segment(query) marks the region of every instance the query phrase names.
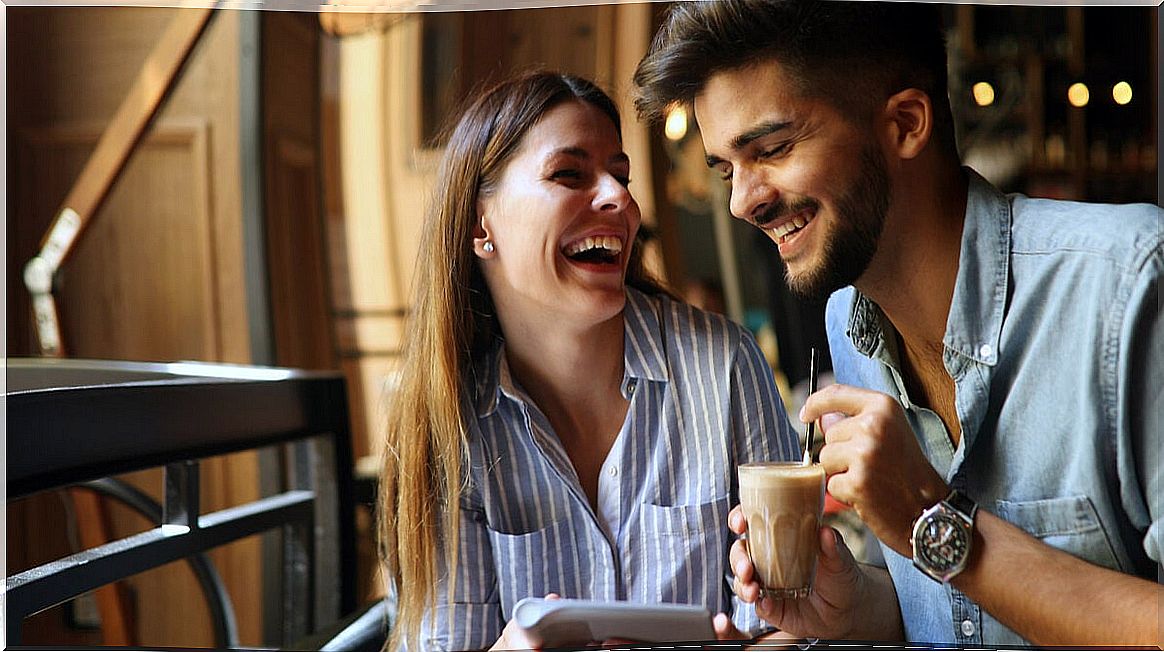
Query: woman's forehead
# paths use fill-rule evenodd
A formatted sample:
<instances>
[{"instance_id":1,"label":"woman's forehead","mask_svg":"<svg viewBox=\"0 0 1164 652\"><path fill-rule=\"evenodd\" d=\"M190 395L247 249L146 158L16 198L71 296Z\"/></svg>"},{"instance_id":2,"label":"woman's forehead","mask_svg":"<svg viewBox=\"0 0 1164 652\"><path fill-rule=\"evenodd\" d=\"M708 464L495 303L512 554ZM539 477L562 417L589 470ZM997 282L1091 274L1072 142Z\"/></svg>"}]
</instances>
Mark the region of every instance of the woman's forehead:
<instances>
[{"instance_id":1,"label":"woman's forehead","mask_svg":"<svg viewBox=\"0 0 1164 652\"><path fill-rule=\"evenodd\" d=\"M557 105L546 111L525 135L518 155L533 154L541 158L557 155L587 155L604 159L610 158L622 151L621 139L612 119L599 108L580 100L572 100Z\"/></svg>"}]
</instances>

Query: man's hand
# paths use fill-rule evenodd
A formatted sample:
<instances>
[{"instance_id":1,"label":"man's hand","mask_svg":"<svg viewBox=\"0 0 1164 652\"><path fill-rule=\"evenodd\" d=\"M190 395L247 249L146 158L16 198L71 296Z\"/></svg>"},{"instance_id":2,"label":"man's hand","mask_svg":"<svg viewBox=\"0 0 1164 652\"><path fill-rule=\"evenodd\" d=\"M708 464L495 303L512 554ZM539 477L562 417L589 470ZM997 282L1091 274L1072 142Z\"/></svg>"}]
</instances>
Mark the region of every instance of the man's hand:
<instances>
[{"instance_id":1,"label":"man's hand","mask_svg":"<svg viewBox=\"0 0 1164 652\"><path fill-rule=\"evenodd\" d=\"M807 423L828 414L830 418L822 420L825 442L819 457L828 477L827 489L834 498L855 508L858 515L881 541L906 557L912 556L910 541L912 524L922 511L946 497L949 488L925 457L906 418L903 410L896 400L884 393L839 384L828 386L809 397L800 413L801 420ZM828 413L841 413L841 419Z\"/></svg>"},{"instance_id":2,"label":"man's hand","mask_svg":"<svg viewBox=\"0 0 1164 652\"><path fill-rule=\"evenodd\" d=\"M775 599L768 597L759 600L756 613L768 623L793 636L838 640L850 637L857 621L864 580L863 574L841 537L834 529L825 526L819 533L821 548L812 592L807 597L798 599ZM754 568L748 556L746 540L737 540L730 549L729 558L735 577L733 589L744 602L755 603L759 598L760 588L755 579ZM738 505L729 513L729 528L737 534L745 534L747 525L741 509Z\"/></svg>"}]
</instances>

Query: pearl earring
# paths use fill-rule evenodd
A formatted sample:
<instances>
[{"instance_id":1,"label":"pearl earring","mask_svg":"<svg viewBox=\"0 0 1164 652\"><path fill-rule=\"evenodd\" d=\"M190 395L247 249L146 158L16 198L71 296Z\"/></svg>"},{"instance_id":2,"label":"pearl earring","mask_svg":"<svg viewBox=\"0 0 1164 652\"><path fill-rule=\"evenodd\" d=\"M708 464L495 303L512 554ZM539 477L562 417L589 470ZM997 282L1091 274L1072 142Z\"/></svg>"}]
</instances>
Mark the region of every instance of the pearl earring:
<instances>
[{"instance_id":1,"label":"pearl earring","mask_svg":"<svg viewBox=\"0 0 1164 652\"><path fill-rule=\"evenodd\" d=\"M483 248L486 253L494 253L495 248L494 244L488 240L484 243Z\"/></svg>"}]
</instances>

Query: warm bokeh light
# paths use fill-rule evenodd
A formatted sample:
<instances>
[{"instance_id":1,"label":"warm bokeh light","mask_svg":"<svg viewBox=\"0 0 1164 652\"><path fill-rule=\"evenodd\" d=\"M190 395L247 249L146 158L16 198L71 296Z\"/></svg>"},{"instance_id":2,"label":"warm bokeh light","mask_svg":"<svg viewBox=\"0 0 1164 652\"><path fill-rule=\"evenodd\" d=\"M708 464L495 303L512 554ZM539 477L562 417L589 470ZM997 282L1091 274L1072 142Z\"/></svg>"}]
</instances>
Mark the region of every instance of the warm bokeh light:
<instances>
[{"instance_id":1,"label":"warm bokeh light","mask_svg":"<svg viewBox=\"0 0 1164 652\"><path fill-rule=\"evenodd\" d=\"M1068 100L1072 106L1079 107L1083 107L1087 105L1089 101L1089 90L1085 84L1076 82L1069 87L1067 94Z\"/></svg>"},{"instance_id":2,"label":"warm bokeh light","mask_svg":"<svg viewBox=\"0 0 1164 652\"><path fill-rule=\"evenodd\" d=\"M995 91L991 84L984 82L978 82L972 86L973 97L977 105L985 107L991 105L995 99Z\"/></svg>"},{"instance_id":3,"label":"warm bokeh light","mask_svg":"<svg viewBox=\"0 0 1164 652\"><path fill-rule=\"evenodd\" d=\"M687 134L688 124L686 108L680 105L676 105L670 109L666 117L664 131L666 137L674 142L680 140Z\"/></svg>"},{"instance_id":4,"label":"warm bokeh light","mask_svg":"<svg viewBox=\"0 0 1164 652\"><path fill-rule=\"evenodd\" d=\"M1115 102L1120 105L1126 105L1130 103L1132 99L1132 87L1128 82L1120 81L1113 86L1112 92L1112 96Z\"/></svg>"}]
</instances>

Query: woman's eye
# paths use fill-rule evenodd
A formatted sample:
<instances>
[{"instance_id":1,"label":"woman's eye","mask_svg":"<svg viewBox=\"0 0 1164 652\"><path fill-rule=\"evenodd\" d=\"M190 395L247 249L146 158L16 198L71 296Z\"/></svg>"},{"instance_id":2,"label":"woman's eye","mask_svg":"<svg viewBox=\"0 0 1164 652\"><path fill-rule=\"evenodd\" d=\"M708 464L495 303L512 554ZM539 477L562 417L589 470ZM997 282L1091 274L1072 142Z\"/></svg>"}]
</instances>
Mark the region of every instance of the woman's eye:
<instances>
[{"instance_id":1,"label":"woman's eye","mask_svg":"<svg viewBox=\"0 0 1164 652\"><path fill-rule=\"evenodd\" d=\"M564 169L555 171L551 174L550 178L554 180L561 179L576 180L581 179L583 175L581 171L574 169Z\"/></svg>"}]
</instances>

